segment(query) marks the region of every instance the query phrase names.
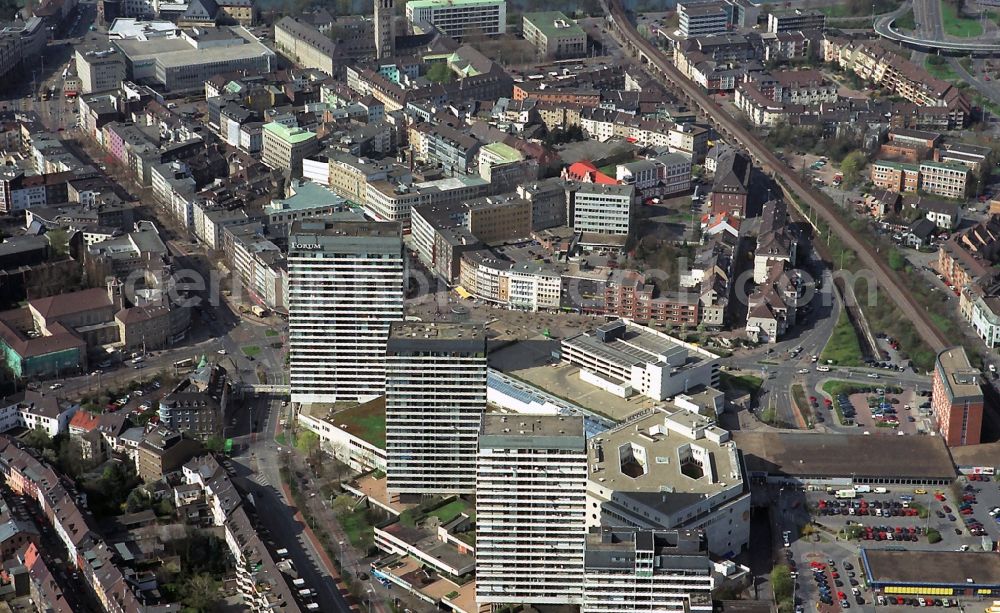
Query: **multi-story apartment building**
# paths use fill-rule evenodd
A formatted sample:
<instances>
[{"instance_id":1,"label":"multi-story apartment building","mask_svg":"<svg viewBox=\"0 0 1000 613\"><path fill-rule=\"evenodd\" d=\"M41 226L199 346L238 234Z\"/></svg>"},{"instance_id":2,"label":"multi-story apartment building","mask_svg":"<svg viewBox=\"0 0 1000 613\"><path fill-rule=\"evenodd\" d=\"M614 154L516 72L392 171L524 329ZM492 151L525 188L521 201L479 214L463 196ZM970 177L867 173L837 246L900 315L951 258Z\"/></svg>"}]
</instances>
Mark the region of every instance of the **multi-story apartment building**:
<instances>
[{"instance_id":1,"label":"multi-story apartment building","mask_svg":"<svg viewBox=\"0 0 1000 613\"><path fill-rule=\"evenodd\" d=\"M631 226L635 196L635 188L630 185L613 185L593 183L580 183L571 196L569 222L573 229L578 232L609 235L628 236L631 231Z\"/></svg>"},{"instance_id":2,"label":"multi-story apartment building","mask_svg":"<svg viewBox=\"0 0 1000 613\"><path fill-rule=\"evenodd\" d=\"M672 406L667 409L650 409L624 424L591 438L588 443L588 526L626 526L643 529L701 530L705 533L708 549L714 556L738 555L749 544L749 524L744 519L750 511L750 493L740 455L728 432L714 425L711 420L693 411Z\"/></svg>"},{"instance_id":3,"label":"multi-story apartment building","mask_svg":"<svg viewBox=\"0 0 1000 613\"><path fill-rule=\"evenodd\" d=\"M683 153L691 157L694 164L703 164L708 148L708 130L704 127L683 123L676 123L669 129L668 142L669 151Z\"/></svg>"},{"instance_id":4,"label":"multi-story apartment building","mask_svg":"<svg viewBox=\"0 0 1000 613\"><path fill-rule=\"evenodd\" d=\"M524 38L535 47L537 55L544 59L554 59L558 60L586 56L587 35L582 28L560 11L548 11L524 14L522 20L522 30Z\"/></svg>"},{"instance_id":5,"label":"multi-story apartment building","mask_svg":"<svg viewBox=\"0 0 1000 613\"><path fill-rule=\"evenodd\" d=\"M998 288L994 286L988 290L977 284L966 286L961 292L960 311L963 316L973 327L977 334L988 348L994 349L1000 346L1000 297L995 293Z\"/></svg>"},{"instance_id":6,"label":"multi-story apartment building","mask_svg":"<svg viewBox=\"0 0 1000 613\"><path fill-rule=\"evenodd\" d=\"M263 152L262 161L270 167L284 171L294 178L302 176L302 162L304 158L318 151L319 145L316 133L312 132L300 127L290 127L274 121L263 125Z\"/></svg>"},{"instance_id":7,"label":"multi-story apartment building","mask_svg":"<svg viewBox=\"0 0 1000 613\"><path fill-rule=\"evenodd\" d=\"M685 38L725 33L731 24L730 14L724 2L709 1L709 2L678 3L677 7L679 20L679 27L681 34Z\"/></svg>"},{"instance_id":8,"label":"multi-story apartment building","mask_svg":"<svg viewBox=\"0 0 1000 613\"><path fill-rule=\"evenodd\" d=\"M626 318L639 322L656 322L680 325L697 326L699 322L699 298L696 292L662 293L657 297L653 284L647 284L644 275L632 271L624 272L621 276L608 282L605 288L605 314Z\"/></svg>"},{"instance_id":9,"label":"multi-story apartment building","mask_svg":"<svg viewBox=\"0 0 1000 613\"><path fill-rule=\"evenodd\" d=\"M658 402L699 386L714 387L719 383L719 357L705 350L652 329L621 320L604 323L592 332L585 332L561 341L561 361L580 367L581 379L621 397L629 397L635 393L640 393Z\"/></svg>"},{"instance_id":10,"label":"multi-story apartment building","mask_svg":"<svg viewBox=\"0 0 1000 613\"><path fill-rule=\"evenodd\" d=\"M458 39L469 36L502 34L506 32L507 18L506 0L412 0L406 3L406 18L411 25L423 22L434 26L450 37Z\"/></svg>"},{"instance_id":11,"label":"multi-story apartment building","mask_svg":"<svg viewBox=\"0 0 1000 613\"><path fill-rule=\"evenodd\" d=\"M509 261L496 259L490 251L481 248L464 252L461 256L460 271L460 281L461 287L475 297L490 303L528 311L555 310L560 308L562 292L562 278L559 272L545 265L529 262L515 264Z\"/></svg>"},{"instance_id":12,"label":"multi-story apartment building","mask_svg":"<svg viewBox=\"0 0 1000 613\"><path fill-rule=\"evenodd\" d=\"M583 417L507 415L486 414L483 419L477 459L476 500L476 600L479 605L525 604L580 604L583 592L586 515L587 451Z\"/></svg>"},{"instance_id":13,"label":"multi-story apartment building","mask_svg":"<svg viewBox=\"0 0 1000 613\"><path fill-rule=\"evenodd\" d=\"M950 162L942 162L924 161L919 164L920 182L920 189L928 193L954 199L962 199L966 198L969 182L969 176L972 171L970 167L960 163Z\"/></svg>"},{"instance_id":14,"label":"multi-story apartment building","mask_svg":"<svg viewBox=\"0 0 1000 613\"><path fill-rule=\"evenodd\" d=\"M220 16L223 15L229 20L245 27L250 27L254 25L255 21L255 10L252 0L219 0L217 4L219 8Z\"/></svg>"},{"instance_id":15,"label":"multi-story apartment building","mask_svg":"<svg viewBox=\"0 0 1000 613\"><path fill-rule=\"evenodd\" d=\"M293 224L290 230L288 260L291 399L300 403L321 403L342 400L369 400L384 393L385 379L384 355L390 324L403 318L403 286L404 262L400 227L397 223L354 220L301 221Z\"/></svg>"},{"instance_id":16,"label":"multi-story apartment building","mask_svg":"<svg viewBox=\"0 0 1000 613\"><path fill-rule=\"evenodd\" d=\"M975 281L987 278L996 263L1000 262L1000 216L995 215L970 228L954 235L939 247L937 269L945 277L949 284L962 288Z\"/></svg>"},{"instance_id":17,"label":"multi-story apartment building","mask_svg":"<svg viewBox=\"0 0 1000 613\"><path fill-rule=\"evenodd\" d=\"M945 443L949 446L975 445L979 444L981 437L984 401L982 386L982 374L973 368L963 347L955 346L941 351L936 357L933 379L931 405L937 427Z\"/></svg>"},{"instance_id":18,"label":"multi-story apartment building","mask_svg":"<svg viewBox=\"0 0 1000 613\"><path fill-rule=\"evenodd\" d=\"M387 488L390 495L475 494L477 440L486 402L486 338L483 328L464 324L396 322L392 325L386 349L386 420Z\"/></svg>"},{"instance_id":19,"label":"multi-story apartment building","mask_svg":"<svg viewBox=\"0 0 1000 613\"><path fill-rule=\"evenodd\" d=\"M426 122L414 124L409 130L410 147L418 161L439 164L446 173L452 174L456 173L467 174L475 170L475 160L480 144L475 138L457 129L444 125L434 125Z\"/></svg>"},{"instance_id":20,"label":"multi-story apartment building","mask_svg":"<svg viewBox=\"0 0 1000 613\"><path fill-rule=\"evenodd\" d=\"M711 593L714 586L712 567L703 533L695 530L649 530L621 527L609 528L590 528L587 537L585 555L584 597L580 613L621 613L627 611L689 611L693 613L709 613L713 610Z\"/></svg>"}]
</instances>

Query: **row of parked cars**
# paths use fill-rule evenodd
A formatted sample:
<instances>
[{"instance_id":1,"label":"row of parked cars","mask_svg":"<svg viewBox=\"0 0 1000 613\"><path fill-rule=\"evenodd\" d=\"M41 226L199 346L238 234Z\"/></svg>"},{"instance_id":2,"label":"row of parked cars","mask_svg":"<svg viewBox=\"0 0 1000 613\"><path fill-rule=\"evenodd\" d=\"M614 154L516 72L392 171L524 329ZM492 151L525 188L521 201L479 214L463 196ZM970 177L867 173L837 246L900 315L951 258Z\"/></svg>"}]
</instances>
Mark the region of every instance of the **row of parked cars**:
<instances>
[{"instance_id":1,"label":"row of parked cars","mask_svg":"<svg viewBox=\"0 0 1000 613\"><path fill-rule=\"evenodd\" d=\"M958 601L953 599L938 599L919 597L919 598L896 596L889 595L884 596L879 595L876 600L879 606L890 606L894 605L901 606L934 607L942 607L946 608L959 606Z\"/></svg>"}]
</instances>

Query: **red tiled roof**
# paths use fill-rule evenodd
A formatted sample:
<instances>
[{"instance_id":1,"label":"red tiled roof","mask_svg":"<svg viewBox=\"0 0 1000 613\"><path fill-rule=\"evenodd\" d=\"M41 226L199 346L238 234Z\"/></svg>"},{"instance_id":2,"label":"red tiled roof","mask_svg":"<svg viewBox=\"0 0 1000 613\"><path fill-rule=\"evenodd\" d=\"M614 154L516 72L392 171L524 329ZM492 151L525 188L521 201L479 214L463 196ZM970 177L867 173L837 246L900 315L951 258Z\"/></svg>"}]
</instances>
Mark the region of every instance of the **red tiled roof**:
<instances>
[{"instance_id":1,"label":"red tiled roof","mask_svg":"<svg viewBox=\"0 0 1000 613\"><path fill-rule=\"evenodd\" d=\"M616 185L620 183L614 178L609 176L602 172L589 161L580 161L570 165L566 170L566 175L569 179L599 184Z\"/></svg>"},{"instance_id":2,"label":"red tiled roof","mask_svg":"<svg viewBox=\"0 0 1000 613\"><path fill-rule=\"evenodd\" d=\"M92 431L98 427L100 421L99 417L84 410L78 410L74 415L70 422L70 428L77 428L87 432Z\"/></svg>"}]
</instances>

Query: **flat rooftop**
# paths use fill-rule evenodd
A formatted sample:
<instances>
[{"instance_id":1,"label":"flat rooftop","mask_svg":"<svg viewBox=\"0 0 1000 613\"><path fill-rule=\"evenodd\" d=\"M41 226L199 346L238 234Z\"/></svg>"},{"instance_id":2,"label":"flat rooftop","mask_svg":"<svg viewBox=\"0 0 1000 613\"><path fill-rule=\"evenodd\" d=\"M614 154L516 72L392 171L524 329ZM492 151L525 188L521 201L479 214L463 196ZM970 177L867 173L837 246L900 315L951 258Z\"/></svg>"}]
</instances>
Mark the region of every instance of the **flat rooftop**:
<instances>
[{"instance_id":1,"label":"flat rooftop","mask_svg":"<svg viewBox=\"0 0 1000 613\"><path fill-rule=\"evenodd\" d=\"M275 54L241 26L210 28L201 27L184 31L185 36L177 37L157 37L146 40L116 40L112 42L135 64L153 60L165 68L176 68L181 66L207 64L273 55Z\"/></svg>"},{"instance_id":2,"label":"flat rooftop","mask_svg":"<svg viewBox=\"0 0 1000 613\"><path fill-rule=\"evenodd\" d=\"M593 437L588 443L589 478L594 486L640 497L645 504L670 514L742 482L743 478L735 444L726 441L725 432L713 426L711 420L683 410L670 414L654 408L647 417L629 422ZM697 466L688 452L692 446L700 448L712 458L709 466ZM688 437L688 431L703 431L712 427L715 439L696 434L699 438Z\"/></svg>"},{"instance_id":3,"label":"flat rooftop","mask_svg":"<svg viewBox=\"0 0 1000 613\"><path fill-rule=\"evenodd\" d=\"M480 338L485 340L485 331L482 326L473 324L454 323L418 322L394 322L390 329L390 339L395 338L401 339L412 338L448 340L465 338L470 339Z\"/></svg>"},{"instance_id":4,"label":"flat rooftop","mask_svg":"<svg viewBox=\"0 0 1000 613\"><path fill-rule=\"evenodd\" d=\"M293 243L305 242L314 237L392 237L399 238L401 230L399 224L395 222L384 222L368 221L359 215L357 220L307 220L294 222L291 227L289 239L290 249Z\"/></svg>"},{"instance_id":5,"label":"flat rooftop","mask_svg":"<svg viewBox=\"0 0 1000 613\"><path fill-rule=\"evenodd\" d=\"M385 423L386 419L385 404L385 396L360 404L348 402L329 404L302 404L300 411L311 417L325 421L380 449L385 449Z\"/></svg>"},{"instance_id":6,"label":"flat rooftop","mask_svg":"<svg viewBox=\"0 0 1000 613\"><path fill-rule=\"evenodd\" d=\"M610 322L590 332L583 333L561 341L564 346L575 347L593 354L602 359L627 367L646 364L668 364L675 367L680 367L690 363L697 363L707 359L716 359L715 355L697 353L691 347L679 340L657 332L645 327L626 323L623 330L618 322Z\"/></svg>"},{"instance_id":7,"label":"flat rooftop","mask_svg":"<svg viewBox=\"0 0 1000 613\"><path fill-rule=\"evenodd\" d=\"M1000 587L1000 557L993 552L920 551L914 550L882 550L862 549L861 555L867 577L871 583L887 585L938 586L959 586L963 589L986 587L995 589Z\"/></svg>"},{"instance_id":8,"label":"flat rooftop","mask_svg":"<svg viewBox=\"0 0 1000 613\"><path fill-rule=\"evenodd\" d=\"M960 346L955 346L944 350L938 354L936 368L942 371L942 379L952 399L981 398L983 393L981 386L984 379L982 375L977 369L973 368L964 348Z\"/></svg>"},{"instance_id":9,"label":"flat rooftop","mask_svg":"<svg viewBox=\"0 0 1000 613\"><path fill-rule=\"evenodd\" d=\"M511 414L484 414L480 435L480 447L500 449L511 448L538 449L557 449L583 451L586 443L583 417L571 416L535 416Z\"/></svg>"},{"instance_id":10,"label":"flat rooftop","mask_svg":"<svg viewBox=\"0 0 1000 613\"><path fill-rule=\"evenodd\" d=\"M583 29L573 20L569 18L563 13L559 11L547 11L539 12L527 13L523 15L523 19L531 24L540 31L548 38L575 36L573 37L585 36Z\"/></svg>"},{"instance_id":11,"label":"flat rooftop","mask_svg":"<svg viewBox=\"0 0 1000 613\"><path fill-rule=\"evenodd\" d=\"M781 432L761 432L740 431L732 433L734 440L743 453L748 472L766 473L770 475L804 478L840 478L853 476L857 479L874 479L953 480L956 474L950 455L941 437L935 436L877 437L857 435Z\"/></svg>"}]
</instances>

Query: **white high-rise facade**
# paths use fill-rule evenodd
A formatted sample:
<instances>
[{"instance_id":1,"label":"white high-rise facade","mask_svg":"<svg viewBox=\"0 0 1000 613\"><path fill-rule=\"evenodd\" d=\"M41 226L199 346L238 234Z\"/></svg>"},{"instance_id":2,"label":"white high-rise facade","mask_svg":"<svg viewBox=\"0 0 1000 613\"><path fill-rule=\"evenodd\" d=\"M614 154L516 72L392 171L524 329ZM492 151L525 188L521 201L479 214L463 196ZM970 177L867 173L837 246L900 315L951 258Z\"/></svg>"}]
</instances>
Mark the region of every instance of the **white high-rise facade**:
<instances>
[{"instance_id":1,"label":"white high-rise facade","mask_svg":"<svg viewBox=\"0 0 1000 613\"><path fill-rule=\"evenodd\" d=\"M403 319L404 260L400 225L393 222L373 222L353 219L346 221L321 220L296 222L290 230L288 261L291 400L298 403L330 403L338 401L367 401L385 394L385 349L391 323Z\"/></svg>"},{"instance_id":2,"label":"white high-rise facade","mask_svg":"<svg viewBox=\"0 0 1000 613\"><path fill-rule=\"evenodd\" d=\"M386 353L386 441L388 490L390 494L430 494L475 493L477 440L486 403L487 383L486 337L482 327L462 324L405 322L392 325Z\"/></svg>"},{"instance_id":3,"label":"white high-rise facade","mask_svg":"<svg viewBox=\"0 0 1000 613\"><path fill-rule=\"evenodd\" d=\"M477 469L476 514L476 598L479 605L514 603L537 604L580 604L583 596L585 542L587 537L586 506L587 457L583 418L562 416L492 415L486 414L480 434Z\"/></svg>"},{"instance_id":4,"label":"white high-rise facade","mask_svg":"<svg viewBox=\"0 0 1000 613\"><path fill-rule=\"evenodd\" d=\"M614 613L633 612L656 613L712 613L713 566L701 531L650 531L631 528L594 528L589 533L586 548L586 564L583 601L580 613Z\"/></svg>"}]
</instances>

